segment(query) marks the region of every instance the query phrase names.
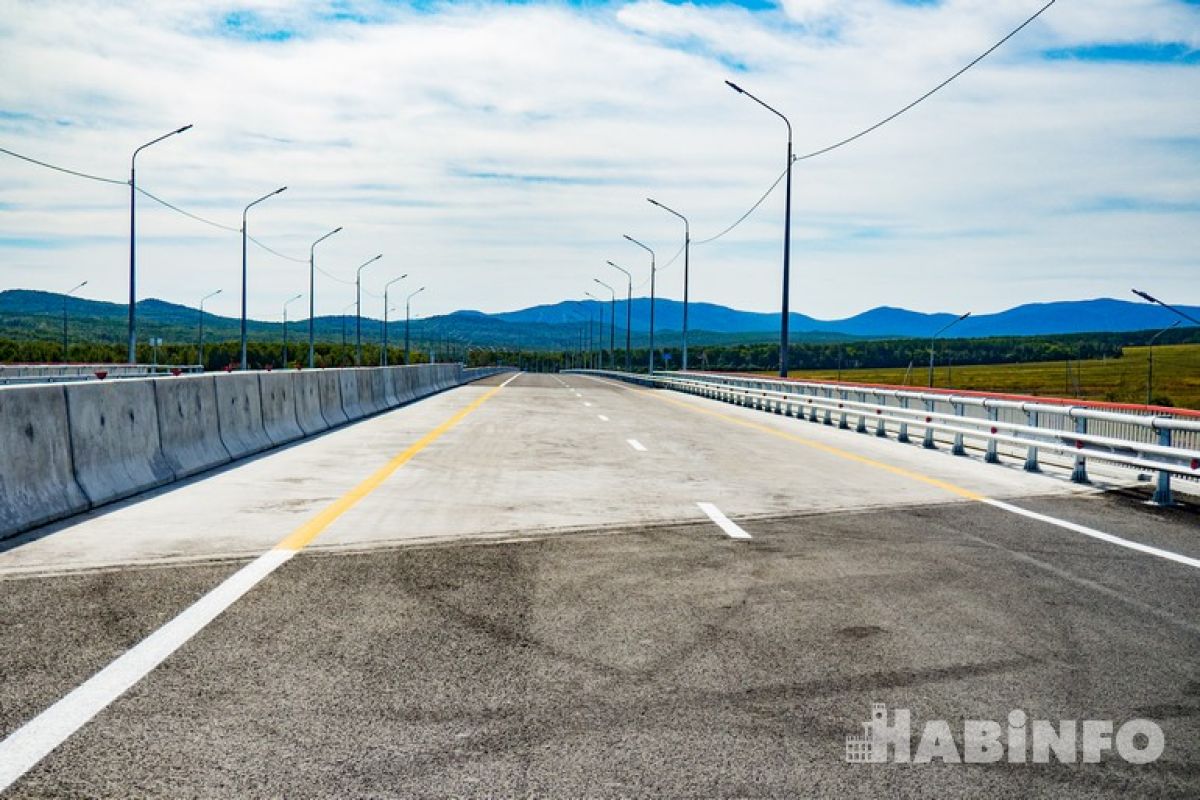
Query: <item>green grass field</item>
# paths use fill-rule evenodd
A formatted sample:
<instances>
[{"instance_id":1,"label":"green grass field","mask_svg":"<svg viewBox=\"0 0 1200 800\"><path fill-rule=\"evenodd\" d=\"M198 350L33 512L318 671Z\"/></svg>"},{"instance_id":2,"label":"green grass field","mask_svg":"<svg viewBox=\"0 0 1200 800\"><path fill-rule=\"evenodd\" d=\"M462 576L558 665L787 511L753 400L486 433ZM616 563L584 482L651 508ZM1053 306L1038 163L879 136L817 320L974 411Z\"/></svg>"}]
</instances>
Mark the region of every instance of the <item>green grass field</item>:
<instances>
[{"instance_id":1,"label":"green grass field","mask_svg":"<svg viewBox=\"0 0 1200 800\"><path fill-rule=\"evenodd\" d=\"M1064 361L1014 364L954 366L950 371L943 362L935 369L934 383L936 387L1084 399L1124 403L1145 403L1147 398L1148 347L1125 347L1121 359L1072 361L1069 372ZM1154 403L1200 410L1200 344L1155 346L1154 351ZM841 376L844 381L901 385L905 383L906 370L902 368L842 370ZM928 381L928 364L914 364L907 381L910 386L925 386ZM829 380L837 379L837 370L790 371L790 377Z\"/></svg>"}]
</instances>

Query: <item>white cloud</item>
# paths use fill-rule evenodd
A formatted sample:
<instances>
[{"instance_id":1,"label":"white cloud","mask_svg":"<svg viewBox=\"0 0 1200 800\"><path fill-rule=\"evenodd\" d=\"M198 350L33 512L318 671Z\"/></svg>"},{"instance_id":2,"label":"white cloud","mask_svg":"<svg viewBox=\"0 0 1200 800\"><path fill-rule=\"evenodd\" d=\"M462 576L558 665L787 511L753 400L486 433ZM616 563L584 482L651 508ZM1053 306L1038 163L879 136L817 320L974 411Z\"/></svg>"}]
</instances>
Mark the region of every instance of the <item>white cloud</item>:
<instances>
[{"instance_id":1,"label":"white cloud","mask_svg":"<svg viewBox=\"0 0 1200 800\"><path fill-rule=\"evenodd\" d=\"M876 121L943 79L1041 5L1037 0L1008 3L962 0L915 6L883 0L785 2L779 11L639 2L614 8L450 3L422 12L369 1L354 7L370 24L331 20L325 3L0 2L0 145L82 170L124 178L133 147L183 123L196 128L139 156L139 184L190 209L236 227L244 203L283 183L289 190L252 211L251 232L281 251L306 259L311 240L339 224L346 230L319 247L318 264L343 277L376 251L386 256L366 272L373 292L389 277L408 271L412 288L426 283L422 314L467 307L498 310L582 295L610 258L645 273L642 253L619 239L626 232L652 243L664 259L679 247L679 222L644 203L648 193L690 214L696 239L712 235L741 215L783 168L783 125L721 82L731 77L791 116L799 152L815 149ZM825 318L888 303L923 309L993 310L1020 302L1127 293L1132 275L1179 302L1198 302L1193 259L1200 243L1200 66L1043 59L1041 50L1130 42L1197 42L1200 11L1178 0L1061 1L1005 49L911 114L840 151L797 165L793 308ZM87 277L91 295L121 302L126 293L128 193L121 187L87 183L5 158L0 164L0 285L63 289ZM142 202L139 206L139 294L189 303L220 286L213 310L235 314L240 265L239 239ZM692 298L765 311L777 307L782 198L779 192L733 234L693 254ZM307 288L307 267L252 249L251 314L278 317L281 300ZM318 313L336 313L353 299L353 289L318 276ZM257 33L293 32L285 41L242 39L222 31L233 12ZM681 295L679 264L662 273L663 294Z\"/></svg>"}]
</instances>

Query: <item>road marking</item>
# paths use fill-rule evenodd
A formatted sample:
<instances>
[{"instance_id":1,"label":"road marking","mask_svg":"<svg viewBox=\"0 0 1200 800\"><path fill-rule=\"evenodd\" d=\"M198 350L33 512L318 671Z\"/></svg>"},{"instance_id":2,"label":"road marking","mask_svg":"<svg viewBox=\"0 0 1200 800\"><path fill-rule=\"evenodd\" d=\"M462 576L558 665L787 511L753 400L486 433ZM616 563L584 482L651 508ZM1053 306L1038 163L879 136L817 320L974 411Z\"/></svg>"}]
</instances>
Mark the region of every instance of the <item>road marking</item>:
<instances>
[{"instance_id":1,"label":"road marking","mask_svg":"<svg viewBox=\"0 0 1200 800\"><path fill-rule=\"evenodd\" d=\"M478 398L431 431L265 553L243 567L178 615L0 742L0 793L5 790L75 732L154 669L256 585L286 563L337 519L381 485L383 481L518 377L520 372Z\"/></svg>"},{"instance_id":2,"label":"road marking","mask_svg":"<svg viewBox=\"0 0 1200 800\"><path fill-rule=\"evenodd\" d=\"M592 407L593 404L585 401L583 404L586 406L584 407Z\"/></svg>"},{"instance_id":3,"label":"road marking","mask_svg":"<svg viewBox=\"0 0 1200 800\"><path fill-rule=\"evenodd\" d=\"M636 439L626 439L627 443L636 451L642 452L646 452L647 448L643 445Z\"/></svg>"},{"instance_id":4,"label":"road marking","mask_svg":"<svg viewBox=\"0 0 1200 800\"><path fill-rule=\"evenodd\" d=\"M608 417L604 415L600 414L597 415L600 420L604 422L608 422L610 421Z\"/></svg>"},{"instance_id":5,"label":"road marking","mask_svg":"<svg viewBox=\"0 0 1200 800\"><path fill-rule=\"evenodd\" d=\"M946 481L817 442L764 425L735 417L665 396L656 391L630 387L617 383L622 388L675 405L695 413L711 416L736 425L772 435L845 459L940 488L959 497L1079 533L1108 543L1195 568L1200 568L1200 560L1151 546L1142 544L1078 524L1040 514L1000 501Z\"/></svg>"},{"instance_id":6,"label":"road marking","mask_svg":"<svg viewBox=\"0 0 1200 800\"><path fill-rule=\"evenodd\" d=\"M714 504L703 502L696 503L706 515L731 538L740 539L749 539L753 538L749 534L720 511Z\"/></svg>"},{"instance_id":7,"label":"road marking","mask_svg":"<svg viewBox=\"0 0 1200 800\"><path fill-rule=\"evenodd\" d=\"M1105 542L1196 568L1200 568L1200 560L1151 546L1132 541L1085 526L1025 509L997 500L985 498L981 502L993 507L1062 528Z\"/></svg>"}]
</instances>

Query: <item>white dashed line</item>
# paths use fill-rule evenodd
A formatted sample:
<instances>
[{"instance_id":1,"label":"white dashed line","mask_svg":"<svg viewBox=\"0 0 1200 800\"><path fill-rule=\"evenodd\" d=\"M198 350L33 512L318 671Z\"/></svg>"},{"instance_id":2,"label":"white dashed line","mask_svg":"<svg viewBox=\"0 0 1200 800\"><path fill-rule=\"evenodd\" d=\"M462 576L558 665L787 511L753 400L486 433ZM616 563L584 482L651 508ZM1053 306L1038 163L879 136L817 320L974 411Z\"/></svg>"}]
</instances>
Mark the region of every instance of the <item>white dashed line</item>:
<instances>
[{"instance_id":1,"label":"white dashed line","mask_svg":"<svg viewBox=\"0 0 1200 800\"><path fill-rule=\"evenodd\" d=\"M597 415L599 419L600 420L604 422L609 422L610 421L608 417L604 415L600 414L598 415Z\"/></svg>"},{"instance_id":2,"label":"white dashed line","mask_svg":"<svg viewBox=\"0 0 1200 800\"><path fill-rule=\"evenodd\" d=\"M585 401L584 403L585 407L592 407L593 404Z\"/></svg>"},{"instance_id":3,"label":"white dashed line","mask_svg":"<svg viewBox=\"0 0 1200 800\"><path fill-rule=\"evenodd\" d=\"M698 502L697 504L703 512L731 538L740 539L748 539L752 538L748 533L728 518L713 504L704 502Z\"/></svg>"},{"instance_id":4,"label":"white dashed line","mask_svg":"<svg viewBox=\"0 0 1200 800\"><path fill-rule=\"evenodd\" d=\"M647 448L643 445L636 439L627 439L627 443L636 451L642 452L646 452Z\"/></svg>"}]
</instances>

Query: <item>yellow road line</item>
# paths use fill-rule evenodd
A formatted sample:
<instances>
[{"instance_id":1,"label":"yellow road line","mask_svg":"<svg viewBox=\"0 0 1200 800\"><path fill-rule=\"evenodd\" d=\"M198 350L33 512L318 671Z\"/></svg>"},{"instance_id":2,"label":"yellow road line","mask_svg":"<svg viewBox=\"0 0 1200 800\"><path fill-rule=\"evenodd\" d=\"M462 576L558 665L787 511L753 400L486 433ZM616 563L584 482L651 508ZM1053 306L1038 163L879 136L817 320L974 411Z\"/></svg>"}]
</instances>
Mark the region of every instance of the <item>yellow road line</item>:
<instances>
[{"instance_id":1,"label":"yellow road line","mask_svg":"<svg viewBox=\"0 0 1200 800\"><path fill-rule=\"evenodd\" d=\"M936 487L950 493L968 500L981 502L987 499L984 495L937 478L860 455L767 426L708 409L698 407L692 404L666 396L659 390L640 390L645 394L658 400L675 405L698 414L711 416L742 427L765 433L847 460L884 471L912 480Z\"/></svg>"},{"instance_id":2,"label":"yellow road line","mask_svg":"<svg viewBox=\"0 0 1200 800\"><path fill-rule=\"evenodd\" d=\"M331 524L375 490L390 476L433 442L458 424L504 387L500 385L494 388L468 405L424 436L371 475L278 543L274 549L298 551L306 546L327 529Z\"/></svg>"}]
</instances>

